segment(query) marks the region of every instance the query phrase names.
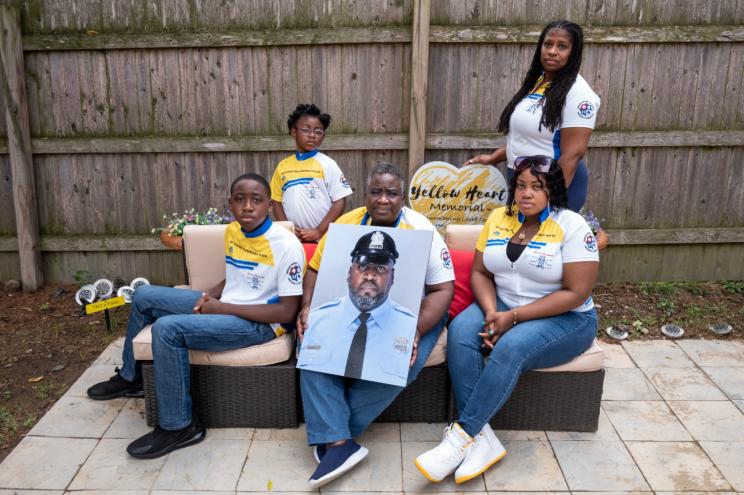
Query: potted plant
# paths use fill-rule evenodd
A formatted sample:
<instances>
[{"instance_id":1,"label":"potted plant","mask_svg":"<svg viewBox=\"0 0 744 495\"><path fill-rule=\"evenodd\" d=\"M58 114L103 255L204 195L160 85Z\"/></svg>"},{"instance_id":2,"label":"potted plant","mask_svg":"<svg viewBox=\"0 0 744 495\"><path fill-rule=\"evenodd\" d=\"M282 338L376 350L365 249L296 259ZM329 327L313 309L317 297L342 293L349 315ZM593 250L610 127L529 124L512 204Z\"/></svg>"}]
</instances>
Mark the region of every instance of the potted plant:
<instances>
[{"instance_id":1,"label":"potted plant","mask_svg":"<svg viewBox=\"0 0 744 495\"><path fill-rule=\"evenodd\" d=\"M171 216L163 215L167 227L160 227L152 230L153 233L159 233L161 242L170 249L179 250L183 250L183 230L186 225L212 225L229 223L234 220L230 214L222 215L217 208L212 207L204 212L197 212L193 207L180 215L174 212Z\"/></svg>"},{"instance_id":2,"label":"potted plant","mask_svg":"<svg viewBox=\"0 0 744 495\"><path fill-rule=\"evenodd\" d=\"M605 231L602 229L600 221L593 212L582 208L579 212L583 217L589 226L595 236L599 250L604 249L609 243L609 239Z\"/></svg>"}]
</instances>

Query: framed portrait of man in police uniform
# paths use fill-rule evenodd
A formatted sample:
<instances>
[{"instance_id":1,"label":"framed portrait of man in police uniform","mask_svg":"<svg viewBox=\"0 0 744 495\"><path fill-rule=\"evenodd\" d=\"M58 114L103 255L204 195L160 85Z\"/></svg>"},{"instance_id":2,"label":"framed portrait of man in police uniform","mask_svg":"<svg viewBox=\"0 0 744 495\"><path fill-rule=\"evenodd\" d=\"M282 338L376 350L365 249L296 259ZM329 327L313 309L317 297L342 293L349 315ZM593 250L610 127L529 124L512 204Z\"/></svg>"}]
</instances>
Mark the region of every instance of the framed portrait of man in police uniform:
<instances>
[{"instance_id":1,"label":"framed portrait of man in police uniform","mask_svg":"<svg viewBox=\"0 0 744 495\"><path fill-rule=\"evenodd\" d=\"M428 256L433 233L428 231L357 225L330 224L308 318L308 324L299 353L298 368L400 386L406 385L419 310L424 288Z\"/></svg>"}]
</instances>

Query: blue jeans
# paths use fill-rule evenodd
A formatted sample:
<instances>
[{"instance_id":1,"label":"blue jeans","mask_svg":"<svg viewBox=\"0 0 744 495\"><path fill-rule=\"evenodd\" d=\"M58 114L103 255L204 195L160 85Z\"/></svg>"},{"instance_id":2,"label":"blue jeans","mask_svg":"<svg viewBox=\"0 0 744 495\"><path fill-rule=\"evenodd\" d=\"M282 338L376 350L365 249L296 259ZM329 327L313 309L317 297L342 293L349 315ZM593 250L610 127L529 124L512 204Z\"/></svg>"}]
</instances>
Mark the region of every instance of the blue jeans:
<instances>
[{"instance_id":1,"label":"blue jeans","mask_svg":"<svg viewBox=\"0 0 744 495\"><path fill-rule=\"evenodd\" d=\"M193 314L194 305L201 295L199 291L153 286L145 286L137 289L131 308L123 354L123 365L119 375L130 381L139 377L141 366L135 361L131 341L147 324L152 324L152 342L153 360L160 426L167 430L181 429L191 423L192 403L189 391L190 384L189 349L209 351L223 351L247 347L264 343L276 337L269 324L255 322L231 315L209 315Z\"/></svg>"},{"instance_id":2,"label":"blue jeans","mask_svg":"<svg viewBox=\"0 0 744 495\"><path fill-rule=\"evenodd\" d=\"M323 444L358 437L393 401L404 387L369 381L344 378L346 377L300 369L300 383L309 445ZM408 385L418 376L435 345L439 336L445 325L447 317L446 312L440 322L422 337L419 343L417 358L409 372Z\"/></svg>"},{"instance_id":3,"label":"blue jeans","mask_svg":"<svg viewBox=\"0 0 744 495\"><path fill-rule=\"evenodd\" d=\"M585 203L588 194L589 174L585 161L582 159L578 162L574 177L567 191L568 203L568 209L577 212L582 208ZM514 173L512 169L507 169L507 180L510 181Z\"/></svg>"},{"instance_id":4,"label":"blue jeans","mask_svg":"<svg viewBox=\"0 0 744 495\"><path fill-rule=\"evenodd\" d=\"M484 315L475 301L453 320L448 329L447 361L460 415L457 421L468 434L474 437L505 403L514 389L521 374L529 370L556 366L568 362L589 348L596 335L597 317L594 309L583 313L571 311L556 316L519 323L504 334L496 343L485 364L480 349L482 338L477 334L482 331ZM498 299L498 311L504 311L510 309Z\"/></svg>"}]
</instances>

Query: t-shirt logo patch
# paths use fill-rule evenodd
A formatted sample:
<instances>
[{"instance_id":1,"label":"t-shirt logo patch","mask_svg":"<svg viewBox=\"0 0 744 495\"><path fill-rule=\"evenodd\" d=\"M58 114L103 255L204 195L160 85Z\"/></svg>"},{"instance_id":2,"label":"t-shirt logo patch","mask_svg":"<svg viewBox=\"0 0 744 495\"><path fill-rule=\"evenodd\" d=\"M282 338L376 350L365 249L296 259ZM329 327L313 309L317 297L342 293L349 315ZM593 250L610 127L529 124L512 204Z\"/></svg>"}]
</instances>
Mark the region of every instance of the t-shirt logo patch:
<instances>
[{"instance_id":1,"label":"t-shirt logo patch","mask_svg":"<svg viewBox=\"0 0 744 495\"><path fill-rule=\"evenodd\" d=\"M452 268L451 256L447 248L443 248L440 253L440 257L445 268L450 269Z\"/></svg>"},{"instance_id":2,"label":"t-shirt logo patch","mask_svg":"<svg viewBox=\"0 0 744 495\"><path fill-rule=\"evenodd\" d=\"M588 101L582 101L578 106L577 112L580 117L586 119L590 119L594 115L595 109L593 104Z\"/></svg>"},{"instance_id":3,"label":"t-shirt logo patch","mask_svg":"<svg viewBox=\"0 0 744 495\"><path fill-rule=\"evenodd\" d=\"M306 196L311 199L315 199L319 197L320 195L320 191L318 187L311 184L309 184L305 191Z\"/></svg>"},{"instance_id":4,"label":"t-shirt logo patch","mask_svg":"<svg viewBox=\"0 0 744 495\"><path fill-rule=\"evenodd\" d=\"M592 252L596 252L597 250L597 244L596 239L593 234L589 233L587 233L584 238L584 243L586 250Z\"/></svg>"},{"instance_id":5,"label":"t-shirt logo patch","mask_svg":"<svg viewBox=\"0 0 744 495\"><path fill-rule=\"evenodd\" d=\"M348 188L350 188L350 185L348 181L344 175L341 175L340 180L341 183L343 187Z\"/></svg>"},{"instance_id":6,"label":"t-shirt logo patch","mask_svg":"<svg viewBox=\"0 0 744 495\"><path fill-rule=\"evenodd\" d=\"M255 290L259 290L263 288L264 284L264 277L258 275L252 274L246 274L246 278L251 288Z\"/></svg>"},{"instance_id":7,"label":"t-shirt logo patch","mask_svg":"<svg viewBox=\"0 0 744 495\"><path fill-rule=\"evenodd\" d=\"M287 269L288 280L293 284L298 285L302 282L302 271L300 266L298 262L293 262Z\"/></svg>"},{"instance_id":8,"label":"t-shirt logo patch","mask_svg":"<svg viewBox=\"0 0 744 495\"><path fill-rule=\"evenodd\" d=\"M394 345L393 346L395 351L402 353L407 353L408 351L408 343L409 341L407 337L396 337L394 341Z\"/></svg>"}]
</instances>

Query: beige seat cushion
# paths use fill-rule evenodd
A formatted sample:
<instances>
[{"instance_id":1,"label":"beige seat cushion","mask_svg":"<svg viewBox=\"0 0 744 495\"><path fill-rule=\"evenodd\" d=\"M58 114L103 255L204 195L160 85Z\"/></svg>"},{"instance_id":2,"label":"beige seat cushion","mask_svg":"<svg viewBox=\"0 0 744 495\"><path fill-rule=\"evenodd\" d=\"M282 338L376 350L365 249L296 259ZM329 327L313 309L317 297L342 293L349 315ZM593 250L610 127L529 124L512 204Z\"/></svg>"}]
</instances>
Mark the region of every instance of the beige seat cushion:
<instances>
[{"instance_id":1,"label":"beige seat cushion","mask_svg":"<svg viewBox=\"0 0 744 495\"><path fill-rule=\"evenodd\" d=\"M447 330L445 327L441 332L437 341L424 366L426 367L435 366L444 363L446 360L447 336Z\"/></svg>"},{"instance_id":2,"label":"beige seat cushion","mask_svg":"<svg viewBox=\"0 0 744 495\"><path fill-rule=\"evenodd\" d=\"M287 333L264 344L235 350L219 352L212 352L193 350L189 351L190 364L201 365L240 366L261 366L270 365L287 361L290 357L294 348L294 333ZM151 346L152 342L151 325L147 325L134 339L133 344L134 355L137 360L149 361L153 359Z\"/></svg>"},{"instance_id":3,"label":"beige seat cushion","mask_svg":"<svg viewBox=\"0 0 744 495\"><path fill-rule=\"evenodd\" d=\"M539 369L534 371L547 372L587 372L601 370L604 366L604 352L595 338L592 344L584 353L565 364L549 368Z\"/></svg>"}]
</instances>

